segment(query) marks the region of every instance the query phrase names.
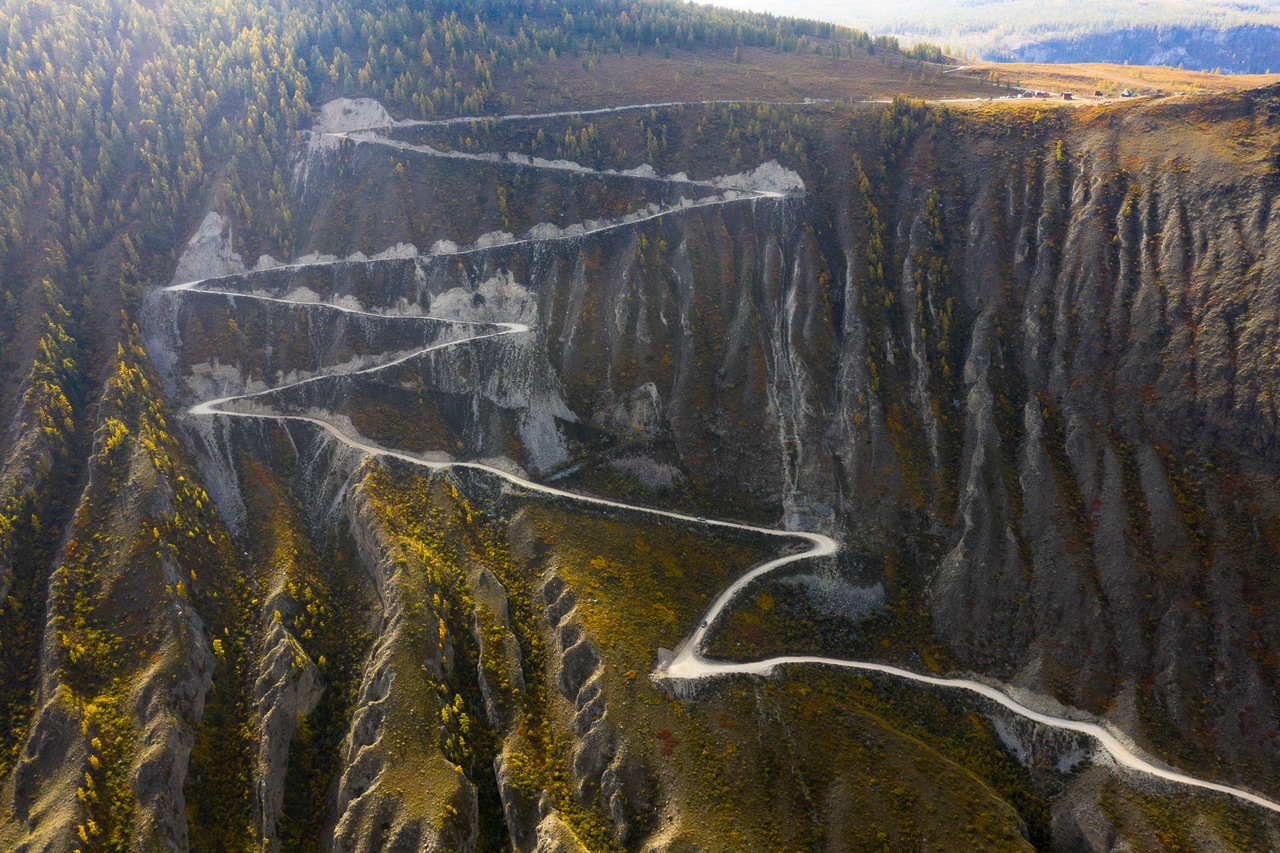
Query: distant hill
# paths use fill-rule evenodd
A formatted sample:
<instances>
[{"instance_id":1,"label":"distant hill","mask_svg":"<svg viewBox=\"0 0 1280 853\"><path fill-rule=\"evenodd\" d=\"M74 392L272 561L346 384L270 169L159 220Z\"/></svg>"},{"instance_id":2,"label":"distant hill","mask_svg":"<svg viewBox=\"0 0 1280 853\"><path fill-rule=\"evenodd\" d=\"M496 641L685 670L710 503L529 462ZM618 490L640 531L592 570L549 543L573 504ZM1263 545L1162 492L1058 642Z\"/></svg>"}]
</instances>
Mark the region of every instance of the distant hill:
<instances>
[{"instance_id":1,"label":"distant hill","mask_svg":"<svg viewBox=\"0 0 1280 853\"><path fill-rule=\"evenodd\" d=\"M1227 29L1196 27L1137 27L1104 32L1089 33L1033 42L1005 52L993 52L991 59L1054 63L1099 62L1177 66L1198 70L1220 70L1225 73L1264 73L1280 67L1280 27L1269 25L1246 25Z\"/></svg>"},{"instance_id":2,"label":"distant hill","mask_svg":"<svg viewBox=\"0 0 1280 853\"><path fill-rule=\"evenodd\" d=\"M856 4L823 0L813 3L790 0L728 0L727 5L737 8L808 16L861 27L876 35L895 35L907 43L920 40L948 45L955 54L999 61L1065 62L1099 62L1181 66L1195 70L1220 70L1225 73L1262 73L1280 66L1280 4L1273 2L1247 3L1219 0L1192 3L1175 0L1117 4L1091 0L1072 2L1065 0L870 0Z\"/></svg>"}]
</instances>

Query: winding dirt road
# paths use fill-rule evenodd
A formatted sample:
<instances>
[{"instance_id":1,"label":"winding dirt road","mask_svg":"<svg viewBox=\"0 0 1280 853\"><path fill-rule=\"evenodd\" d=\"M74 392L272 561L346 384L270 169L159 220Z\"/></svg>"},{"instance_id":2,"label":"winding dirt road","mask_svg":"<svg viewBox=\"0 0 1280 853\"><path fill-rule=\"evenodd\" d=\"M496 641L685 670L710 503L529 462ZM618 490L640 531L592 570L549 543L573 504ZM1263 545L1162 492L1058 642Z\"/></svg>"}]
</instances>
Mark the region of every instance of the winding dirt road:
<instances>
[{"instance_id":1,"label":"winding dirt road","mask_svg":"<svg viewBox=\"0 0 1280 853\"><path fill-rule=\"evenodd\" d=\"M735 105L783 107L811 106L829 103L829 99L806 98L799 101L764 101L716 100L671 101L535 113L482 116L467 116L438 119L412 119L395 121L396 127L445 127L458 125L550 120L560 118L605 115L649 109L660 109L684 107ZM889 103L881 100L865 100L857 103Z\"/></svg>"},{"instance_id":2,"label":"winding dirt road","mask_svg":"<svg viewBox=\"0 0 1280 853\"><path fill-rule=\"evenodd\" d=\"M764 562L745 573L716 597L690 635L680 644L671 660L654 671L654 679L681 682L741 675L767 676L783 665L819 665L885 675L923 685L967 692L995 703L1021 717L1053 729L1085 735L1095 740L1119 766L1160 780L1227 795L1280 815L1280 804L1246 790L1193 777L1159 765L1097 721L1051 715L1025 705L1000 688L969 678L932 676L881 663L814 656L781 656L750 662L727 662L708 659L703 653L708 634L735 599L762 577L797 562L832 556L840 550L837 541L820 533L781 530L725 520L705 518L572 492L528 479L515 472L483 462L431 459L383 447L349 434L321 416L277 413L268 410L240 411L226 407L238 402L259 401L271 394L305 384L381 371L444 348L530 332L530 326L517 323L463 322L451 318L366 311L324 301L302 301L210 287L210 279L167 286L164 291L176 298L198 293L338 311L390 320L452 323L473 331L463 337L417 349L376 365L343 372L321 373L301 381L258 392L209 400L189 407L189 416L216 416L304 422L328 433L336 440L368 456L392 458L433 471L464 468L496 477L522 492L545 495L611 510L708 527L743 531L805 544L806 549ZM722 204L782 195L778 193L748 191L743 197L708 200L704 204ZM650 219L688 209L688 204L665 209L644 217ZM273 270L339 264L345 261L323 261L312 264L287 265ZM636 223L641 218L601 225L594 232ZM580 236L593 232L583 229L554 240ZM448 156L429 148L421 153ZM479 249L473 248L445 254L462 254ZM515 242L538 242L533 237Z\"/></svg>"}]
</instances>

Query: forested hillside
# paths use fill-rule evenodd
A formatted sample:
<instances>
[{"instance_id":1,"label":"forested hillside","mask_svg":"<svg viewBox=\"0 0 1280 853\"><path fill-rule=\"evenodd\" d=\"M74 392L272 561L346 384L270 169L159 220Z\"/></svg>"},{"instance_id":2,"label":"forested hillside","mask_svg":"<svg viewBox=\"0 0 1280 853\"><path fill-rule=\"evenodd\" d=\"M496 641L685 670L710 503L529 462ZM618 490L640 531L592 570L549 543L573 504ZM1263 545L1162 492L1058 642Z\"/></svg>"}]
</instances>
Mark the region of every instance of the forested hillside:
<instances>
[{"instance_id":1,"label":"forested hillside","mask_svg":"<svg viewBox=\"0 0 1280 853\"><path fill-rule=\"evenodd\" d=\"M37 2L0 4L0 280L4 369L0 379L0 848L19 850L539 850L1190 849L1276 846L1278 593L1267 570L1280 550L1276 468L1276 226L1271 215L1280 115L1274 90L1101 106L987 104L1002 88L950 70L940 51L829 25L668 3L527 0L523 3ZM774 572L707 609L752 566ZM794 653L826 657L822 665L755 664Z\"/></svg>"},{"instance_id":2,"label":"forested hillside","mask_svg":"<svg viewBox=\"0 0 1280 853\"><path fill-rule=\"evenodd\" d=\"M291 256L289 150L319 104L340 94L373 94L403 117L499 113L522 105L498 84L523 82L572 61L586 68L605 55L701 49L807 52L815 49L850 57L897 50L892 43L828 25L739 16L681 6L555 3L410 6L378 3L85 3L7 3L0 11L0 150L7 167L0 174L0 287L4 290L0 419L11 424L3 485L5 542L37 549L30 555L6 552L5 563L34 561L26 574L41 572L75 501L68 493L83 475L83 455L96 428L98 398L145 290L171 276L177 252L214 192L226 200L241 226L237 246L247 255ZM31 601L10 601L32 619L43 609L42 583L25 578Z\"/></svg>"}]
</instances>

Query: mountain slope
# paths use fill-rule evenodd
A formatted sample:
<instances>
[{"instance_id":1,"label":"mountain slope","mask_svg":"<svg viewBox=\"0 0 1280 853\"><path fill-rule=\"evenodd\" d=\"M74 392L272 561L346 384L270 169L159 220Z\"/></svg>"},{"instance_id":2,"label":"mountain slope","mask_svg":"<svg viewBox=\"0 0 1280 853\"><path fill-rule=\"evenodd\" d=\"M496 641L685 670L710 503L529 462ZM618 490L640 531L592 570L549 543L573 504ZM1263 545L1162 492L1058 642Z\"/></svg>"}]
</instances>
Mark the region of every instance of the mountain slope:
<instances>
[{"instance_id":1,"label":"mountain slope","mask_svg":"<svg viewBox=\"0 0 1280 853\"><path fill-rule=\"evenodd\" d=\"M1277 309L1270 263L1276 96L1269 91L1083 109L864 101L902 89L950 97L989 89L853 32L655 5L636 18L603 5L540 6L526 24L501 10L437 10L267 8L239 31L236 7L160 11L174 43L138 37L152 13L135 9L134 32L105 5L79 14L123 69L137 56L143 88L85 100L100 164L131 152L92 229L25 174L20 201L50 224L6 248L6 281L45 270L51 284L21 292L6 335L35 354L6 443L6 722L0 838L13 849L865 849L869 847L1110 849L1116 842L1259 849L1277 840L1273 813L1110 770L1092 741L1031 724L967 693L808 666L688 683L660 668L733 578L791 547L773 526L829 533L840 553L787 565L734 599L708 629L706 654L730 661L798 653L897 663L916 673L977 672L1052 715L1095 714L1144 752L1191 774L1276 798L1276 552L1274 364ZM57 160L44 142L38 166L71 186L88 159ZM39 46L53 23L24 14L8 36ZM425 114L494 110L524 118L449 122ZM771 74L779 103L733 101ZM239 54L262 58L245 77L229 70ZM209 25L207 41L176 39L192 23ZM327 102L339 90L386 99ZM671 87L632 106L671 70ZM11 46L7 86L23 79Z\"/></svg>"}]
</instances>

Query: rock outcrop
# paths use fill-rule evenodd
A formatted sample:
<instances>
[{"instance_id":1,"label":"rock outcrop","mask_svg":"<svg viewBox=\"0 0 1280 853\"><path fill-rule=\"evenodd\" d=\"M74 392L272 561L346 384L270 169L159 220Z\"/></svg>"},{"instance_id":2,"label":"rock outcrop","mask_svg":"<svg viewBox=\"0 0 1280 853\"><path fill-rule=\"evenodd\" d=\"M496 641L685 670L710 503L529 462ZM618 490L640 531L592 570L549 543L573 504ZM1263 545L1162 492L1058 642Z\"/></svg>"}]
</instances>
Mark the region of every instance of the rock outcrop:
<instances>
[{"instance_id":1,"label":"rock outcrop","mask_svg":"<svg viewBox=\"0 0 1280 853\"><path fill-rule=\"evenodd\" d=\"M256 809L263 839L269 839L269 853L277 852L280 843L276 830L283 806L285 777L290 749L300 721L314 711L323 689L322 678L316 665L279 620L271 617L264 642L265 648L253 690L253 705L258 709L257 756L255 769Z\"/></svg>"},{"instance_id":2,"label":"rock outcrop","mask_svg":"<svg viewBox=\"0 0 1280 853\"><path fill-rule=\"evenodd\" d=\"M610 719L603 689L601 656L574 619L575 595L557 575L551 574L542 586L546 618L554 634L559 661L552 667L561 696L570 703L572 710L570 728L575 739L571 764L578 798L582 804L602 809L612 820L615 839L620 846L631 840L636 807L645 801L645 781L643 768L630 754L624 732L620 732ZM538 827L538 850L575 849L559 839L566 834L555 815L540 807L543 814Z\"/></svg>"},{"instance_id":3,"label":"rock outcrop","mask_svg":"<svg viewBox=\"0 0 1280 853\"><path fill-rule=\"evenodd\" d=\"M373 575L381 603L379 632L367 661L346 743L337 794L337 820L333 830L333 850L347 853L386 850L438 853L473 850L479 829L475 788L442 754L436 736L439 714L434 683L442 683L454 658L452 646L439 640L445 633L414 624L423 607L419 585L405 586L412 575L423 571L395 546L380 525L362 490L351 492L348 516L359 553ZM402 765L409 740L415 743L411 765Z\"/></svg>"},{"instance_id":4,"label":"rock outcrop","mask_svg":"<svg viewBox=\"0 0 1280 853\"><path fill-rule=\"evenodd\" d=\"M1273 214L1274 170L1259 139L1272 139L1270 94L1154 106L1079 119L1059 112L1001 123L900 102L818 115L832 139L791 171L774 164L718 182L691 151L682 153L701 185L646 169L624 174L528 157L449 151L369 131L352 144L312 144L296 191L298 264L237 268L207 221L190 252L222 259L207 292L147 315L168 392L182 401L263 391L235 408L315 417L353 436L435 460L488 459L507 469L555 475L557 484L647 501L704 500L719 513L827 531L886 569L873 605L929 615L911 629L942 643L952 663L1103 715L1147 751L1202 774L1276 790L1280 597L1264 571L1280 550L1280 505L1273 494L1280 449L1273 376L1280 368L1280 231ZM501 809L516 849L574 849L577 814L516 788L517 693L528 687L507 593L494 571L472 567L466 583L475 618L461 639L416 608L441 591L422 586L419 568L381 532L359 486L329 472L326 493L344 511L383 604L335 786L335 848L463 849L476 841L482 808ZM638 824L649 771L631 734L613 722L603 686L604 658L574 615L574 595L552 571L542 583L554 705L567 735L573 804L607 820L618 845L667 832ZM477 694L495 735L496 807L426 738L427 799L413 799L394 780L414 711L426 715L455 674L456 643L478 647ZM314 708L318 679L308 665L285 672L292 644L269 630L255 698L263 713L258 802L267 824L277 812L293 717ZM235 430L199 426L190 435L233 520L244 513L231 476ZM440 346L496 322L530 326L454 347ZM1109 832L1078 822L1062 832L1100 845ZM1165 132L1180 145L1157 151L1140 141ZM503 190L503 212L476 203ZM1082 781L1079 804L1101 796Z\"/></svg>"}]
</instances>

